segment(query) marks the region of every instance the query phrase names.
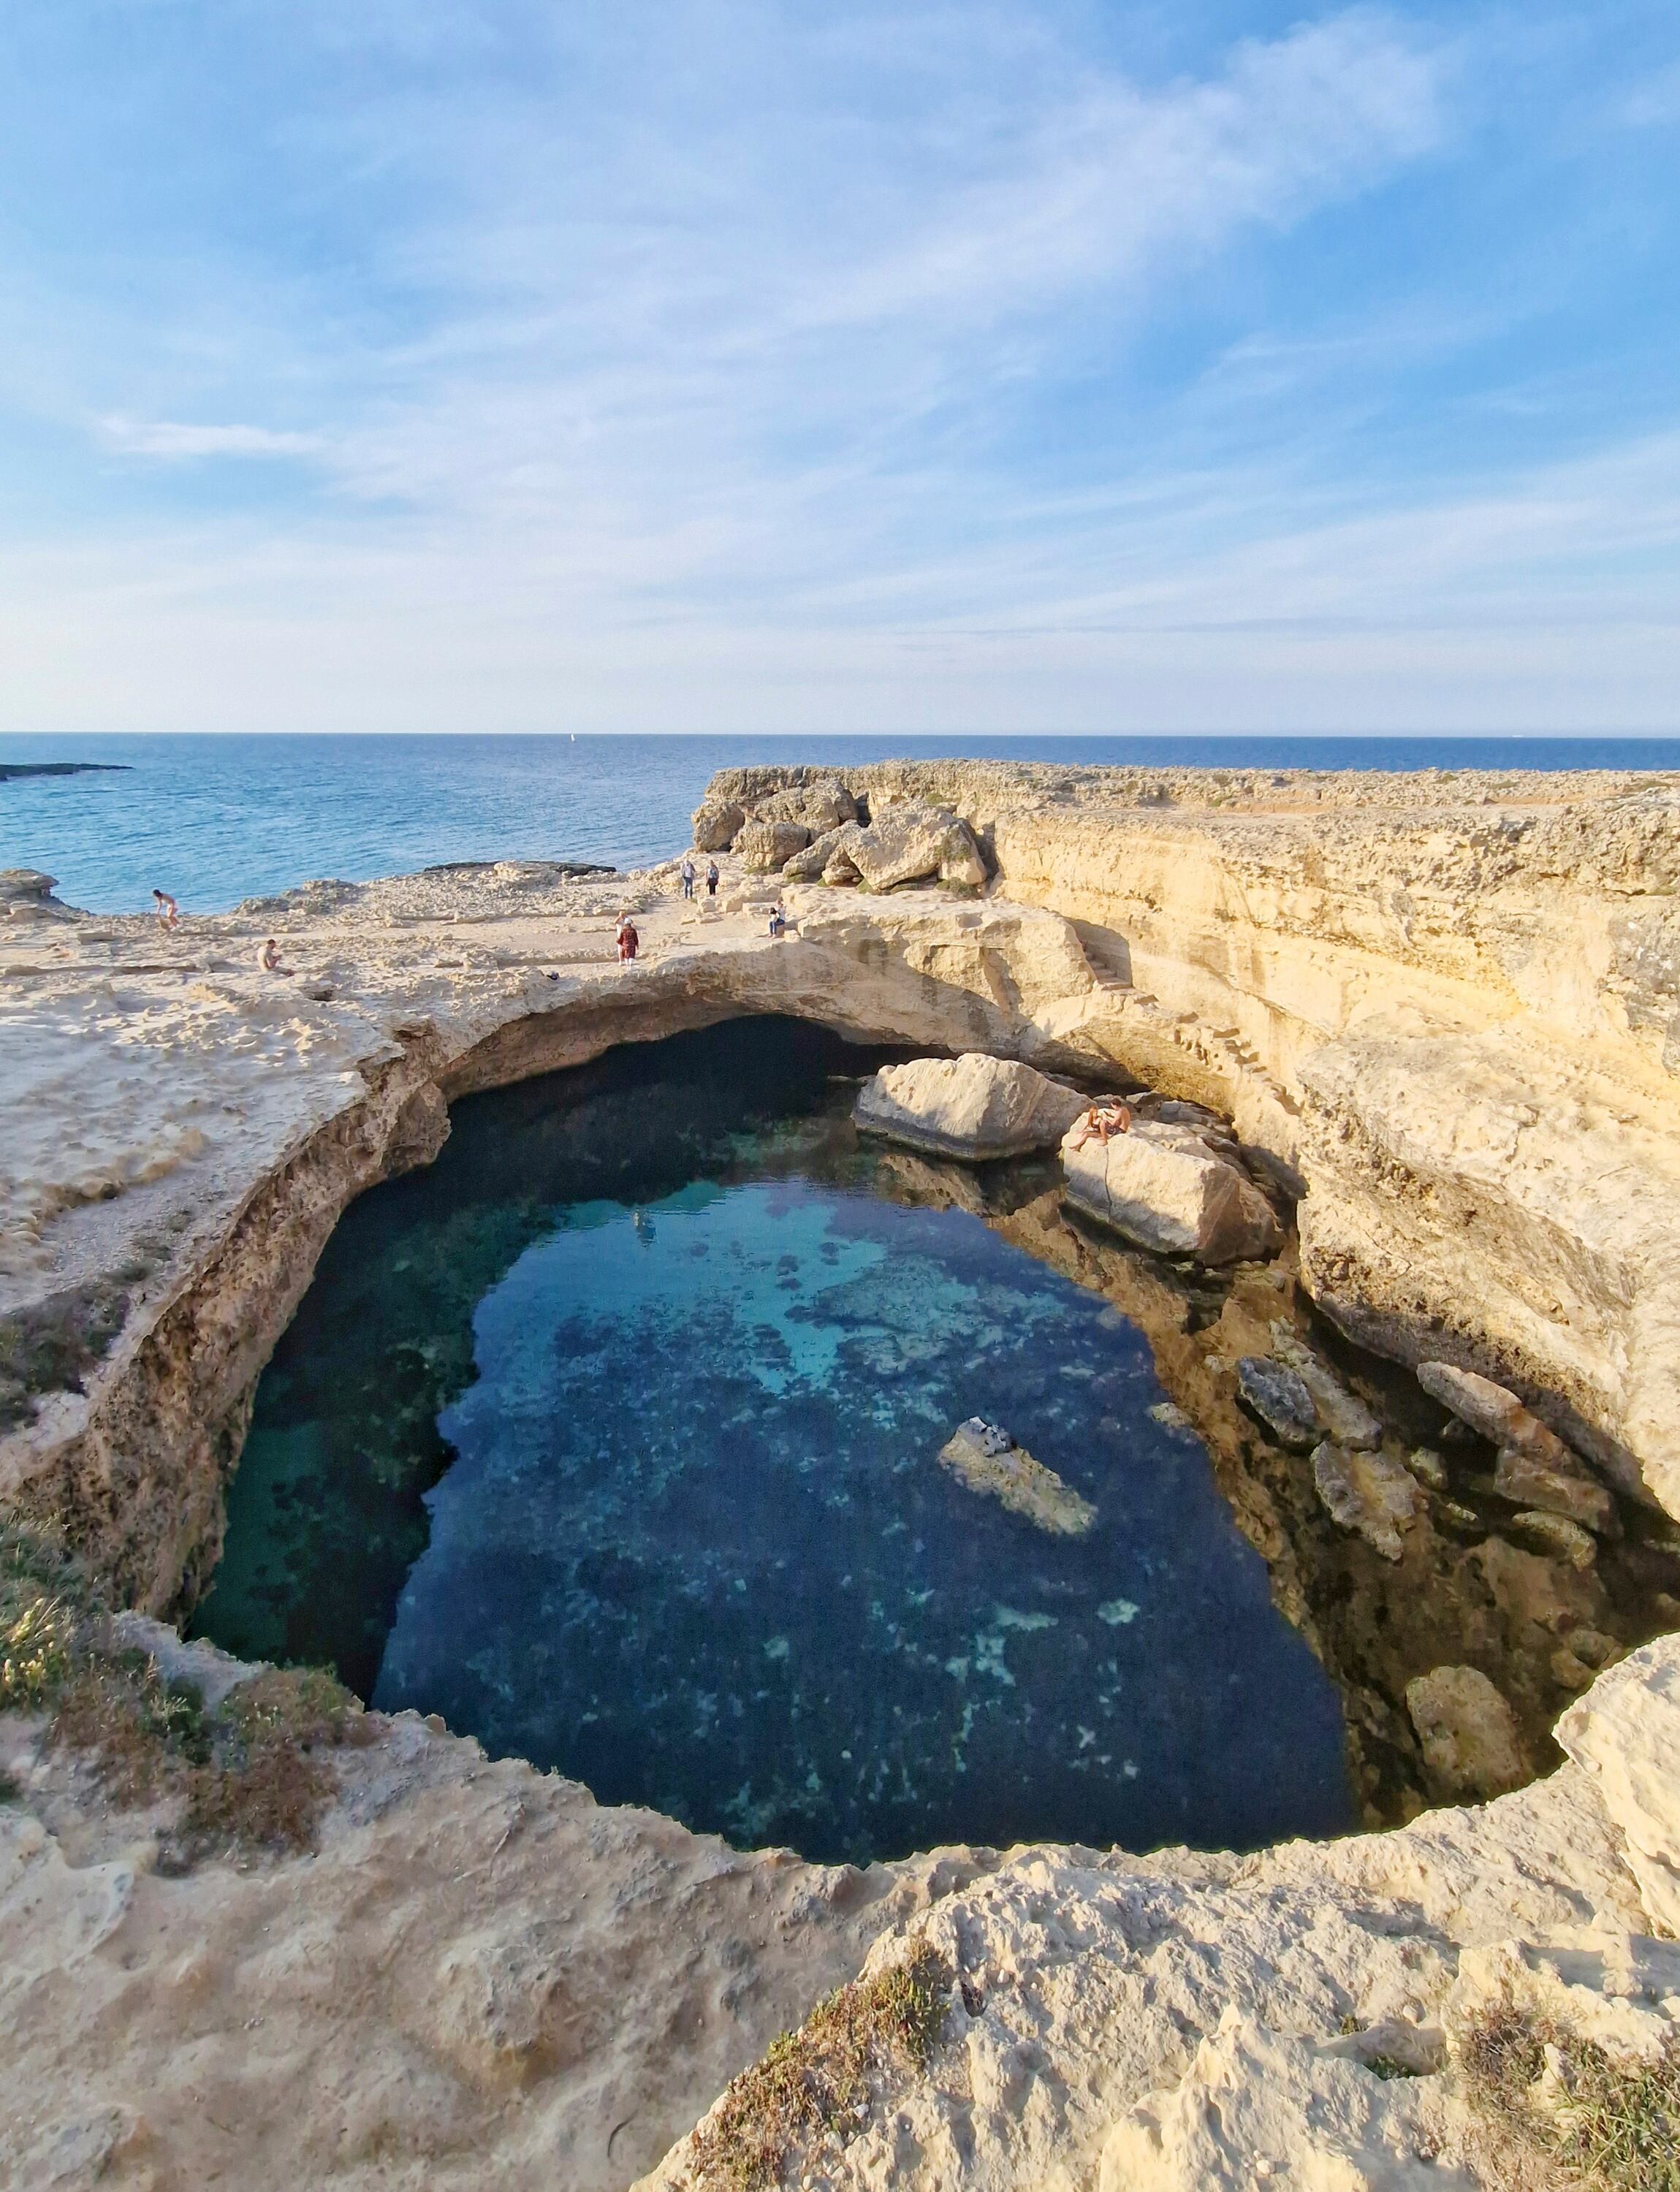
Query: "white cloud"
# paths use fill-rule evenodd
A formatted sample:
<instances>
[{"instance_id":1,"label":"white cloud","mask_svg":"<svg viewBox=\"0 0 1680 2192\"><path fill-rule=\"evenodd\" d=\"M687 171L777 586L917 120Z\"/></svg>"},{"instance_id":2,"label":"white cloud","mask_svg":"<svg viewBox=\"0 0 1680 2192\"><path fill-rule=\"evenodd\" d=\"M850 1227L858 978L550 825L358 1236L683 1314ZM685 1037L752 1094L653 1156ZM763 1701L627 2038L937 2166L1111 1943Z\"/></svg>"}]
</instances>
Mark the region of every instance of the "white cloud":
<instances>
[{"instance_id":1,"label":"white cloud","mask_svg":"<svg viewBox=\"0 0 1680 2192\"><path fill-rule=\"evenodd\" d=\"M112 416L100 421L100 430L106 444L123 453L165 460L221 457L280 459L318 456L325 445L321 435L274 430L248 424L191 424L163 420L144 421Z\"/></svg>"}]
</instances>

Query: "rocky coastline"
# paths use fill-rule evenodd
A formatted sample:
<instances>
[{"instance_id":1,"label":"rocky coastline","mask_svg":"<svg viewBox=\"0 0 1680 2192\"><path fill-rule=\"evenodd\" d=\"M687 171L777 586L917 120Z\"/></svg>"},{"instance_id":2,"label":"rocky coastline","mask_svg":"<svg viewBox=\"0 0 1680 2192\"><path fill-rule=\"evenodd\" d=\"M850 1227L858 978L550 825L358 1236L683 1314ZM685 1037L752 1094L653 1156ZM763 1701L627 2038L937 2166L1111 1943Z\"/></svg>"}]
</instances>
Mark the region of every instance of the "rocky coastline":
<instances>
[{"instance_id":1,"label":"rocky coastline","mask_svg":"<svg viewBox=\"0 0 1680 2192\"><path fill-rule=\"evenodd\" d=\"M833 1989L924 1961L945 1990L928 2047L871 2058L853 2115L796 2121L777 2165L794 2183L1179 2186L1284 2180L1313 2151L1350 2186L1493 2183L1466 2065L1489 2004L1514 1999L1629 2062L1658 2056L1680 2030L1680 784L1660 775L1379 777L950 763L725 772L696 815L695 845L725 870L717 901L680 899L672 865L620 879L514 862L357 886L323 882L180 928L77 913L22 876L0 905L0 1516L64 1539L115 1606L173 1620L211 1573L256 1379L342 1209L365 1188L435 1156L457 1097L745 1013L786 1013L949 1060L980 1054L1041 1076L937 1117L908 1082L892 1093L921 1193L984 1196L951 1158L1071 1137L1066 1087L1138 1093L1137 1139L1066 1151L1070 1213L1053 1196L989 1221L1126 1306L1273 1575L1274 1595L1344 1683L1367 1816L1409 1825L1253 1857L951 1850L862 1873L730 1851L407 1718L369 1724L341 1755L314 1853L167 1866L168 1805L114 1805L36 1712L0 1715L0 1901L8 1915L4 2158L23 2183L514 2183L723 2184L716 2135L688 2136L728 2083ZM1461 1626L1461 1660L1414 1670L1400 1644L1439 1593ZM1638 1649L1604 1595L1610 1570L1640 1594ZM610 927L634 910L644 956L620 967ZM285 2099L302 2064L324 2096L307 2121ZM269 933L297 973L278 980L256 963Z\"/></svg>"}]
</instances>

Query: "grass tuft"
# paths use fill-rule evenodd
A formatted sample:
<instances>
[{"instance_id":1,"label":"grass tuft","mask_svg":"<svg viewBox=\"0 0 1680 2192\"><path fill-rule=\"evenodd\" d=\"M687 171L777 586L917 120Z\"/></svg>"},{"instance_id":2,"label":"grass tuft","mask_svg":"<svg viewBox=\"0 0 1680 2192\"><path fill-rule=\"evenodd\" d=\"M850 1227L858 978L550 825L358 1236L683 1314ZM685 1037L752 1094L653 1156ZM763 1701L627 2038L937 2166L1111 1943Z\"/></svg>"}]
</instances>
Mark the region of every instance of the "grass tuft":
<instances>
[{"instance_id":1,"label":"grass tuft","mask_svg":"<svg viewBox=\"0 0 1680 2192\"><path fill-rule=\"evenodd\" d=\"M1503 2192L1562 2192L1562 2188L1586 2188L1586 2192L1680 2192L1680 2036L1652 2059L1629 2064L1615 2061L1598 2046L1506 2001L1492 2003L1468 2033L1460 2053L1466 2097L1480 2133L1475 2156L1483 2181Z\"/></svg>"},{"instance_id":2,"label":"grass tuft","mask_svg":"<svg viewBox=\"0 0 1680 2192\"><path fill-rule=\"evenodd\" d=\"M314 1668L270 1670L235 1688L213 1712L191 1685L169 1681L145 1653L111 1647L106 1610L78 1568L49 1538L24 1527L0 1528L0 1710L48 1714L47 1744L82 1755L109 1800L124 1808L174 1799L179 1823L164 1843L165 1864L176 1870L220 1851L289 1852L310 1848L334 1786L322 1753L363 1733L362 1707L330 1675Z\"/></svg>"},{"instance_id":3,"label":"grass tuft","mask_svg":"<svg viewBox=\"0 0 1680 2192\"><path fill-rule=\"evenodd\" d=\"M895 2065L921 2070L933 2054L944 2020L951 1975L937 1953L923 1943L905 1961L867 1980L854 1982L825 1998L796 2031L782 2033L758 2063L734 2080L691 2141L690 2171L696 2192L770 2192L781 2183L790 2153L857 2128L867 2112L871 2078Z\"/></svg>"}]
</instances>

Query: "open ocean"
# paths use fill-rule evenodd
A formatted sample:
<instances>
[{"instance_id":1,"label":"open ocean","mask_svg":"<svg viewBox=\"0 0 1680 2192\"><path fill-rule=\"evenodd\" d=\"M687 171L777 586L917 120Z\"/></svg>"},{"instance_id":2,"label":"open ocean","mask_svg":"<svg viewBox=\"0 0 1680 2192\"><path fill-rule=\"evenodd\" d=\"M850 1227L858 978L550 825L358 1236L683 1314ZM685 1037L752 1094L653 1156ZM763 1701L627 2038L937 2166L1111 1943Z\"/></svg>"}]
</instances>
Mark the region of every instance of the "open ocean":
<instances>
[{"instance_id":1,"label":"open ocean","mask_svg":"<svg viewBox=\"0 0 1680 2192\"><path fill-rule=\"evenodd\" d=\"M184 910L214 912L317 876L362 881L450 861L515 858L590 860L626 868L670 855L688 843L689 818L714 769L743 763L799 761L845 767L878 758L956 755L1075 762L1411 770L1431 768L1680 768L1680 739L1400 738L1253 736L1054 737L362 736L228 734L225 736L0 736L0 762L73 761L126 763L124 773L0 780L0 867L35 867L56 876L66 901L102 912L149 910L153 885L174 893Z\"/></svg>"}]
</instances>

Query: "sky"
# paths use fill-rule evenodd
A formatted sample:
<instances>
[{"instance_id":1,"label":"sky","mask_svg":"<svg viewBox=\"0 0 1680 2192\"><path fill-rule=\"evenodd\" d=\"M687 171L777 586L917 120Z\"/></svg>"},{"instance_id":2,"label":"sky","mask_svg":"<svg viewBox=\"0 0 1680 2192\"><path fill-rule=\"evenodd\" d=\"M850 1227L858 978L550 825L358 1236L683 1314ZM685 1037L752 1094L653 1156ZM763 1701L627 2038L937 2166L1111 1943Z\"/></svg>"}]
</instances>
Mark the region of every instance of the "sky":
<instances>
[{"instance_id":1,"label":"sky","mask_svg":"<svg viewBox=\"0 0 1680 2192\"><path fill-rule=\"evenodd\" d=\"M1680 731L1680 13L1671 0L1333 7L1308 14L1261 0L984 0L877 7L769 0L3 0L0 46L0 731Z\"/></svg>"}]
</instances>

